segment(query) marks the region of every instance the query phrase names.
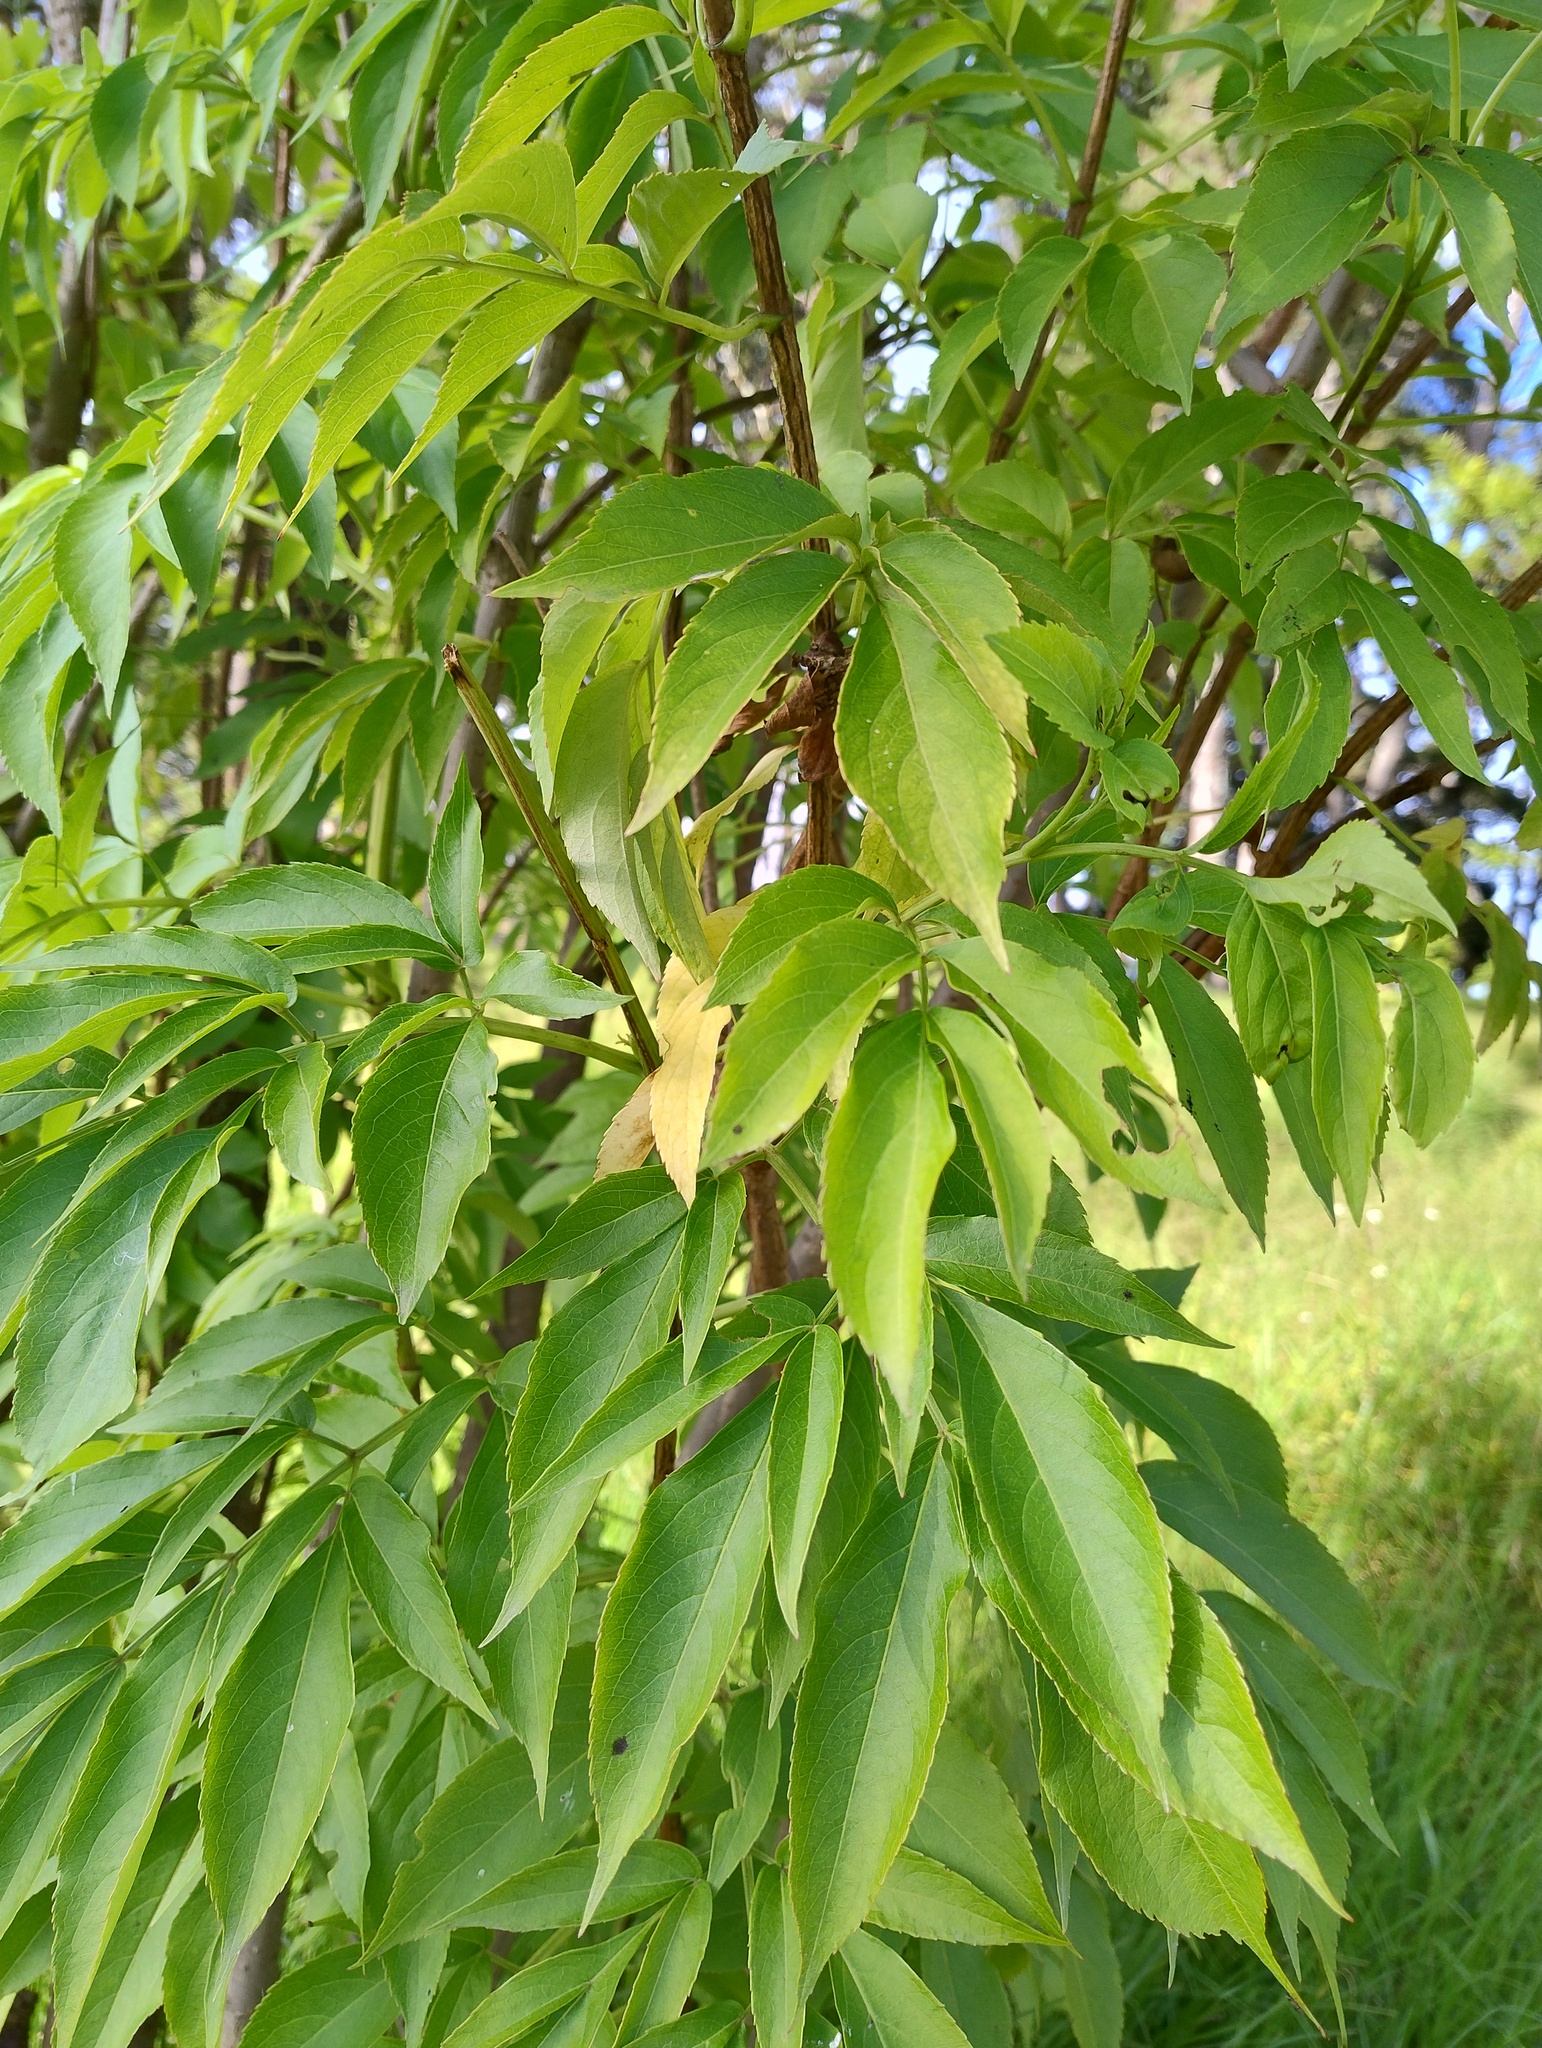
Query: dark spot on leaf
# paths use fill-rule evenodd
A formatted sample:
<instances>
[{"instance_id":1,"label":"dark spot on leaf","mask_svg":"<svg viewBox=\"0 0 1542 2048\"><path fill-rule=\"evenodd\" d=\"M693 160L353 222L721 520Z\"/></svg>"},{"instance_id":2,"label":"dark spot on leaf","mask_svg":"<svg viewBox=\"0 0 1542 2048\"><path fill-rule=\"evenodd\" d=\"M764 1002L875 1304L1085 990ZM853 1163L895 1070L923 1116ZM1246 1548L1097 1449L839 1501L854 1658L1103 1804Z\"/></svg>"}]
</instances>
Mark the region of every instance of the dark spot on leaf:
<instances>
[{"instance_id":1,"label":"dark spot on leaf","mask_svg":"<svg viewBox=\"0 0 1542 2048\"><path fill-rule=\"evenodd\" d=\"M613 1755L619 1756L625 1753L628 1747L628 1740L624 1735L616 1738L613 1743L612 1748Z\"/></svg>"},{"instance_id":2,"label":"dark spot on leaf","mask_svg":"<svg viewBox=\"0 0 1542 2048\"><path fill-rule=\"evenodd\" d=\"M1123 1298L1128 1301L1134 1299L1133 1291L1126 1288L1123 1292Z\"/></svg>"}]
</instances>

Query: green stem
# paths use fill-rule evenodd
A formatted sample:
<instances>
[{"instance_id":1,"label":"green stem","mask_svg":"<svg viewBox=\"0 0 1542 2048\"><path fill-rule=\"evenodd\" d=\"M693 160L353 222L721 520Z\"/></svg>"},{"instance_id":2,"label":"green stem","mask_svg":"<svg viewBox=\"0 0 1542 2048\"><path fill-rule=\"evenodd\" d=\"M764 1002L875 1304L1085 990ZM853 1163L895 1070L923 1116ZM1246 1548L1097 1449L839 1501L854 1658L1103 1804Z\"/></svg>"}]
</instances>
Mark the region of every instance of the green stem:
<instances>
[{"instance_id":1,"label":"green stem","mask_svg":"<svg viewBox=\"0 0 1542 2048\"><path fill-rule=\"evenodd\" d=\"M769 1164L808 1215L816 1221L820 1218L817 1198L793 1167L772 1147L757 1155Z\"/></svg>"},{"instance_id":2,"label":"green stem","mask_svg":"<svg viewBox=\"0 0 1542 2048\"><path fill-rule=\"evenodd\" d=\"M602 1042L531 1025L515 1025L496 1019L483 1018L489 1036L533 1043L587 1059L592 1058L627 1072L641 1072L640 1059L622 1048L607 1045Z\"/></svg>"},{"instance_id":3,"label":"green stem","mask_svg":"<svg viewBox=\"0 0 1542 2048\"><path fill-rule=\"evenodd\" d=\"M1069 797L1037 833L1019 849L1015 859L1022 861L1030 860L1042 849L1053 846L1055 835L1088 788L1096 772L1096 756L1089 750L1079 776Z\"/></svg>"},{"instance_id":4,"label":"green stem","mask_svg":"<svg viewBox=\"0 0 1542 2048\"><path fill-rule=\"evenodd\" d=\"M1463 138L1462 109L1462 61L1460 41L1461 16L1456 0L1445 0L1445 17L1449 57L1450 110L1449 115L1449 134L1452 141L1459 144Z\"/></svg>"},{"instance_id":5,"label":"green stem","mask_svg":"<svg viewBox=\"0 0 1542 2048\"><path fill-rule=\"evenodd\" d=\"M1206 140L1228 121L1235 119L1233 112L1228 110L1159 154L1141 165L1138 169L1104 188L1104 199L1115 198L1150 175Z\"/></svg>"},{"instance_id":6,"label":"green stem","mask_svg":"<svg viewBox=\"0 0 1542 2048\"><path fill-rule=\"evenodd\" d=\"M389 885L392 873L401 766L401 749L399 745L393 752L385 772L376 782L372 793L366 852L366 874L372 878Z\"/></svg>"},{"instance_id":7,"label":"green stem","mask_svg":"<svg viewBox=\"0 0 1542 2048\"><path fill-rule=\"evenodd\" d=\"M1347 428L1357 403L1422 284L1425 274L1437 251L1443 223L1438 219L1422 252L1413 257L1395 294L1389 302L1352 378L1348 382L1333 419L1334 429Z\"/></svg>"},{"instance_id":8,"label":"green stem","mask_svg":"<svg viewBox=\"0 0 1542 2048\"><path fill-rule=\"evenodd\" d=\"M484 689L466 667L453 644L444 649L445 666L493 760L525 818L527 826L587 934L612 988L624 998L624 1014L644 1072L652 1072L661 1062L658 1041L603 918L584 892L555 824L547 812L534 776L524 765Z\"/></svg>"},{"instance_id":9,"label":"green stem","mask_svg":"<svg viewBox=\"0 0 1542 2048\"><path fill-rule=\"evenodd\" d=\"M1496 109L1504 93L1542 45L1542 30L1527 43L1525 48L1501 78L1479 111L1468 132L1480 141L1486 124ZM1453 78L1460 75L1454 70Z\"/></svg>"}]
</instances>

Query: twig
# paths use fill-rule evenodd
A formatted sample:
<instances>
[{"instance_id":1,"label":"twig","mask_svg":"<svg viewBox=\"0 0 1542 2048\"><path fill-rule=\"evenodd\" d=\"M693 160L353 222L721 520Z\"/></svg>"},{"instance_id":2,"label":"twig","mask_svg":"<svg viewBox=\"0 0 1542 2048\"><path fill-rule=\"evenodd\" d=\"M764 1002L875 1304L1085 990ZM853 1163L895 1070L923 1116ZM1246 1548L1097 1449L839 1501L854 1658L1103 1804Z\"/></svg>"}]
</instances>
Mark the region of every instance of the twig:
<instances>
[{"instance_id":1,"label":"twig","mask_svg":"<svg viewBox=\"0 0 1542 2048\"><path fill-rule=\"evenodd\" d=\"M577 519L623 475L626 469L640 465L652 453L647 447L639 447L630 454L623 465L608 468L577 494L533 539L531 556L537 561L548 552ZM701 410L697 417L704 423L767 403L777 397L775 390L759 391L737 396Z\"/></svg>"},{"instance_id":2,"label":"twig","mask_svg":"<svg viewBox=\"0 0 1542 2048\"><path fill-rule=\"evenodd\" d=\"M1080 239L1094 203L1096 184L1117 94L1118 82L1133 17L1134 0L1116 0L1077 186L1077 195L1067 214L1063 232L1072 239ZM991 437L986 457L987 463L1000 462L1009 454L1016 426L1043 361L1056 314L1052 311L1042 328L1021 383L1010 394Z\"/></svg>"},{"instance_id":3,"label":"twig","mask_svg":"<svg viewBox=\"0 0 1542 2048\"><path fill-rule=\"evenodd\" d=\"M1233 632L1214 674L1198 701L1174 755L1179 794L1190 773L1202 745L1254 640L1254 628L1244 620ZM1150 864L1141 856L1133 856L1127 863L1109 900L1108 916L1115 916L1146 882ZM1172 814L1172 807L1150 819L1140 835L1142 844L1156 847Z\"/></svg>"},{"instance_id":4,"label":"twig","mask_svg":"<svg viewBox=\"0 0 1542 2048\"><path fill-rule=\"evenodd\" d=\"M1336 830L1344 823L1393 811L1402 803L1437 786L1449 775L1462 773L1443 759L1417 771L1391 787L1372 805L1368 800L1356 803L1353 808L1336 820L1332 829ZM1510 735L1501 732L1475 742L1475 753L1485 758L1507 742ZM1303 850L1309 853L1327 834L1313 835Z\"/></svg>"},{"instance_id":5,"label":"twig","mask_svg":"<svg viewBox=\"0 0 1542 2048\"><path fill-rule=\"evenodd\" d=\"M819 474L809 403L796 331L796 311L785 270L769 182L761 176L745 189L742 204L762 311L774 321L768 340L785 429L790 463L795 475L817 487ZM722 0L706 0L705 11L711 38L711 54L735 153L743 152L758 128L759 118L743 50L732 48L732 9Z\"/></svg>"},{"instance_id":6,"label":"twig","mask_svg":"<svg viewBox=\"0 0 1542 2048\"><path fill-rule=\"evenodd\" d=\"M1329 775L1312 792L1286 812L1269 845L1257 858L1255 872L1263 877L1283 873L1300 838L1334 784L1346 778L1367 752L1371 751L1385 732L1411 707L1411 701L1400 688L1376 706L1376 710L1351 732Z\"/></svg>"},{"instance_id":7,"label":"twig","mask_svg":"<svg viewBox=\"0 0 1542 2048\"><path fill-rule=\"evenodd\" d=\"M535 841L529 840L524 843L504 865L486 892L478 912L479 922L485 923L492 915L515 878L528 862L535 849Z\"/></svg>"},{"instance_id":8,"label":"twig","mask_svg":"<svg viewBox=\"0 0 1542 2048\"><path fill-rule=\"evenodd\" d=\"M364 222L364 203L362 191L356 184L352 189L339 212L302 259L295 272L278 297L277 303L286 304L292 300L317 269L340 253Z\"/></svg>"},{"instance_id":9,"label":"twig","mask_svg":"<svg viewBox=\"0 0 1542 2048\"><path fill-rule=\"evenodd\" d=\"M1181 660L1168 701L1169 712L1179 704L1204 646L1226 610L1229 600L1223 595L1218 595L1200 619L1194 641Z\"/></svg>"},{"instance_id":10,"label":"twig","mask_svg":"<svg viewBox=\"0 0 1542 2048\"><path fill-rule=\"evenodd\" d=\"M1286 813L1268 848L1260 857L1255 871L1264 876L1282 873L1307 827L1333 785L1347 778L1352 768L1374 747L1381 736L1412 706L1409 698L1400 687L1386 699L1351 733L1328 778ZM1542 587L1542 557L1517 576L1499 596L1498 603L1507 610L1520 610Z\"/></svg>"},{"instance_id":11,"label":"twig","mask_svg":"<svg viewBox=\"0 0 1542 2048\"><path fill-rule=\"evenodd\" d=\"M1349 441L1359 441L1440 344L1440 338L1430 330L1423 330L1398 359L1381 383L1367 395L1356 416L1344 429L1344 438ZM1471 289L1466 289L1450 304L1445 321L1448 336L1476 301Z\"/></svg>"}]
</instances>

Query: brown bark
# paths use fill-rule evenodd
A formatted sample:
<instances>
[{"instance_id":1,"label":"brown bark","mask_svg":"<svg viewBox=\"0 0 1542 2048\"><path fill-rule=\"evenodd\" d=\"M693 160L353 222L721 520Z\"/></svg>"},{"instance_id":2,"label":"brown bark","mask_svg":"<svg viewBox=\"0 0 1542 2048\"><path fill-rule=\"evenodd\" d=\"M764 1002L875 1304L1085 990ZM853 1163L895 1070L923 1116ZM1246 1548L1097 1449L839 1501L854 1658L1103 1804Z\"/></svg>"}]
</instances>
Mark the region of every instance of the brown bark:
<instances>
[{"instance_id":1,"label":"brown bark","mask_svg":"<svg viewBox=\"0 0 1542 2048\"><path fill-rule=\"evenodd\" d=\"M1333 359L1328 332L1337 332L1351 317L1362 287L1342 268L1329 278L1318 298L1321 319L1313 318L1294 347L1283 375L1282 385L1292 385L1313 392Z\"/></svg>"},{"instance_id":2,"label":"brown bark","mask_svg":"<svg viewBox=\"0 0 1542 2048\"><path fill-rule=\"evenodd\" d=\"M761 309L775 321L768 338L790 468L801 480L819 486L819 467L807 388L798 344L796 308L786 273L769 181L759 177L744 192L742 202ZM831 605L821 607L806 669L819 701L816 716L799 749L800 769L807 789L808 821L787 866L830 863L840 859L839 814L845 786L840 783L834 736L835 712L847 658ZM729 0L702 0L720 94L735 152L743 152L760 123L744 52L726 46L734 12ZM828 544L817 539L808 545L822 551Z\"/></svg>"},{"instance_id":3,"label":"brown bark","mask_svg":"<svg viewBox=\"0 0 1542 2048\"><path fill-rule=\"evenodd\" d=\"M66 463L80 438L85 407L93 389L96 362L96 321L98 241L94 232L81 253L72 239L66 241L59 276L59 326L50 354L45 387L29 432L29 463L34 470Z\"/></svg>"},{"instance_id":4,"label":"brown bark","mask_svg":"<svg viewBox=\"0 0 1542 2048\"><path fill-rule=\"evenodd\" d=\"M746 1189L746 1218L751 1238L752 1254L749 1278L749 1293L756 1293L782 1287L788 1283L788 1243L777 1200L779 1184L775 1170L765 1160L752 1160L740 1168Z\"/></svg>"},{"instance_id":5,"label":"brown bark","mask_svg":"<svg viewBox=\"0 0 1542 2048\"><path fill-rule=\"evenodd\" d=\"M1174 756L1180 792L1253 641L1254 629L1244 621L1231 634L1225 651L1209 684L1197 703ZM1147 882L1150 862L1140 856L1130 857L1108 904L1108 915L1113 918ZM1158 845L1171 810L1153 816L1141 833L1141 843L1154 847Z\"/></svg>"},{"instance_id":6,"label":"brown bark","mask_svg":"<svg viewBox=\"0 0 1542 2048\"><path fill-rule=\"evenodd\" d=\"M742 203L761 309L774 320L768 339L786 437L787 452L794 474L817 487L819 474L810 409L797 337L796 311L786 275L770 186L766 178L758 178L744 191ZM736 154L744 150L760 123L744 52L723 47L731 32L732 0L702 0L722 104Z\"/></svg>"},{"instance_id":7,"label":"brown bark","mask_svg":"<svg viewBox=\"0 0 1542 2048\"><path fill-rule=\"evenodd\" d=\"M1450 777L1454 780L1463 772L1453 769L1442 759L1393 784L1379 796L1373 794L1372 799L1382 813L1394 812L1400 804L1413 797L1430 791ZM1509 734L1500 733L1475 741L1475 750L1480 757L1486 757L1508 741ZM1340 824L1371 817L1373 813L1363 805L1356 805L1336 822ZM1303 845L1301 851L1307 856L1321 841L1315 837Z\"/></svg>"},{"instance_id":8,"label":"brown bark","mask_svg":"<svg viewBox=\"0 0 1542 2048\"><path fill-rule=\"evenodd\" d=\"M279 1977L282 1938L288 1898L287 1881L237 1955L230 1976L218 2048L236 2048L257 2005Z\"/></svg>"},{"instance_id":9,"label":"brown bark","mask_svg":"<svg viewBox=\"0 0 1542 2048\"><path fill-rule=\"evenodd\" d=\"M29 463L33 470L65 463L79 441L84 411L94 384L97 349L96 316L98 255L98 235L94 230L82 253L70 237L63 248L58 286L58 328L50 355L45 388L29 430ZM98 14L87 0L45 0L44 13L54 66L78 66L82 60L82 37L88 20L109 25L114 0L106 0Z\"/></svg>"},{"instance_id":10,"label":"brown bark","mask_svg":"<svg viewBox=\"0 0 1542 2048\"><path fill-rule=\"evenodd\" d=\"M1261 876L1279 875L1293 868L1317 840L1302 841L1312 820L1331 792L1411 709L1410 700L1398 688L1351 732L1330 776L1313 793L1286 812L1269 845L1257 858L1254 871ZM1498 599L1506 609L1519 610L1542 585L1541 558L1512 580ZM1188 944L1195 958L1184 963L1188 971L1199 976L1220 959L1226 941L1218 935L1190 933ZM1440 781L1446 769L1421 771L1389 791L1382 808L1388 809ZM1499 742L1493 738L1480 743L1479 751L1486 753Z\"/></svg>"},{"instance_id":11,"label":"brown bark","mask_svg":"<svg viewBox=\"0 0 1542 2048\"><path fill-rule=\"evenodd\" d=\"M1422 330L1394 364L1382 382L1359 403L1354 417L1343 431L1345 440L1359 441L1380 415L1440 344L1440 337L1428 330ZM1476 301L1471 289L1465 289L1448 309L1445 321L1448 336Z\"/></svg>"},{"instance_id":12,"label":"brown bark","mask_svg":"<svg viewBox=\"0 0 1542 2048\"><path fill-rule=\"evenodd\" d=\"M1514 579L1500 599L1506 609L1518 610L1531 601L1542 589L1542 556Z\"/></svg>"},{"instance_id":13,"label":"brown bark","mask_svg":"<svg viewBox=\"0 0 1542 2048\"><path fill-rule=\"evenodd\" d=\"M490 1332L506 1351L538 1337L544 1292L544 1282L520 1283L503 1291L501 1316L489 1323ZM453 1477L443 1499L443 1511L446 1515L464 1488L492 1417L492 1397L484 1394L477 1399L468 1415L457 1456ZM505 1259L517 1258L520 1248L511 1238L505 1248Z\"/></svg>"},{"instance_id":14,"label":"brown bark","mask_svg":"<svg viewBox=\"0 0 1542 2048\"><path fill-rule=\"evenodd\" d=\"M230 693L238 652L234 647L224 652L214 670L206 673L202 683L201 737L205 742L230 713ZM248 521L243 530L232 595L231 611L241 612L259 574L266 536L262 528ZM201 780L201 803L206 812L223 808L226 801L226 775L223 770Z\"/></svg>"},{"instance_id":15,"label":"brown bark","mask_svg":"<svg viewBox=\"0 0 1542 2048\"><path fill-rule=\"evenodd\" d=\"M506 1351L538 1337L544 1297L544 1282L519 1283L504 1290L500 1315L488 1323L490 1332ZM455 1472L443 1504L446 1512L462 1490L492 1414L489 1396L479 1398L469 1416L458 1452ZM568 1086L582 1075L584 1060L574 1052L552 1056L530 1091L536 1100L549 1104L557 1101ZM589 1016L576 1019L548 1020L551 1028L564 1030L569 1036L588 1037L594 1020ZM510 1238L505 1246L505 1263L512 1263L521 1248ZM587 975L593 967L593 956L587 954L576 970ZM577 921L569 918L568 944L576 935Z\"/></svg>"},{"instance_id":16,"label":"brown bark","mask_svg":"<svg viewBox=\"0 0 1542 2048\"><path fill-rule=\"evenodd\" d=\"M40 1995L33 1989L22 1989L13 1996L4 2020L0 2025L0 2048L28 2048L33 2020Z\"/></svg>"},{"instance_id":17,"label":"brown bark","mask_svg":"<svg viewBox=\"0 0 1542 2048\"><path fill-rule=\"evenodd\" d=\"M286 121L281 120L275 128L273 150L273 213L275 225L280 227L288 217L290 209L291 157L291 131ZM271 245L271 262L274 269L280 269L288 257L288 238L282 234L275 237ZM295 102L294 81L292 76L285 83L281 102L286 114L292 110Z\"/></svg>"},{"instance_id":18,"label":"brown bark","mask_svg":"<svg viewBox=\"0 0 1542 2048\"><path fill-rule=\"evenodd\" d=\"M1317 789L1286 812L1267 849L1259 857L1256 870L1261 876L1285 873L1306 830L1331 789L1348 775L1364 756L1373 751L1384 734L1411 710L1410 700L1400 688L1383 701L1350 733L1331 774ZM1542 558L1517 575L1500 595L1499 602L1506 610L1519 610L1542 585Z\"/></svg>"},{"instance_id":19,"label":"brown bark","mask_svg":"<svg viewBox=\"0 0 1542 2048\"><path fill-rule=\"evenodd\" d=\"M691 451L695 420L695 403L692 377L695 337L689 329L679 327L671 331L676 364L662 465L666 475L677 476L688 474L692 466ZM682 266L671 283L670 304L680 310L688 310L689 294L688 269Z\"/></svg>"}]
</instances>

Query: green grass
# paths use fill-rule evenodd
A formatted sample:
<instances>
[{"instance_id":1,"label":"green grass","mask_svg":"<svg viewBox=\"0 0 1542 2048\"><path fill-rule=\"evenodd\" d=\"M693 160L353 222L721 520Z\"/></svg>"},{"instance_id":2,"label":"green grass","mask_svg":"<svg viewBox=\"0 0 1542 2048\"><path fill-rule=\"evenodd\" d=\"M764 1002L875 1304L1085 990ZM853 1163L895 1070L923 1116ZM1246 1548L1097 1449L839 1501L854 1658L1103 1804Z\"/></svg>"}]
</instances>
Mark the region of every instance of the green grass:
<instances>
[{"instance_id":1,"label":"green grass","mask_svg":"<svg viewBox=\"0 0 1542 2048\"><path fill-rule=\"evenodd\" d=\"M1351 1822L1355 1854L1339 1967L1348 2038L1355 2048L1448 2048L1542 2043L1542 1098L1533 1037L1516 1057L1489 1053L1465 1118L1427 1155L1394 1136L1386 1151L1384 1193L1362 1228L1330 1225L1272 1128L1276 1172L1269 1250L1261 1254L1237 1218L1175 1211L1148 1253L1123 1194L1105 1183L1091 1192L1099 1242L1139 1263L1202 1263L1185 1308L1236 1349L1199 1360L1248 1396L1276 1426L1292 1472L1293 1504L1343 1558L1373 1602L1405 1697L1355 1696L1379 1803L1399 1853L1392 1855ZM1250 1957L1226 1941L1181 1945L1171 1987L1162 1932L1121 1913L1117 1935L1127 1994L1126 2041L1134 2048L1274 2048L1320 2039ZM1070 2039L1058 2021L1044 2034L1045 2048ZM1332 2034L1331 2005L1320 1983L1316 2003Z\"/></svg>"}]
</instances>

